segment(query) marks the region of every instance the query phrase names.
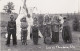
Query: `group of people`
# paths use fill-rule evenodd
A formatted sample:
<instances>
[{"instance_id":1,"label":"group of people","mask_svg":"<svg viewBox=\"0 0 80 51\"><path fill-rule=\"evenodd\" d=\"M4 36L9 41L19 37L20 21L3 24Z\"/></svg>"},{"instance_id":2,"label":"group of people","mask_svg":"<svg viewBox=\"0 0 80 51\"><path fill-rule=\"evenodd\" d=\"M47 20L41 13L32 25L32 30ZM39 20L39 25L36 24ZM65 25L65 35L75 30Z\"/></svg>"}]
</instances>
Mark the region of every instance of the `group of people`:
<instances>
[{"instance_id":1,"label":"group of people","mask_svg":"<svg viewBox=\"0 0 80 51\"><path fill-rule=\"evenodd\" d=\"M48 15L44 17L46 18L43 20L45 20L44 23L45 27L44 25L44 43L47 44L51 44L52 42L57 43L59 42L59 34L61 27L63 27L62 30L62 36L64 43L72 43L72 37L70 28L69 23L67 19L67 16L63 17L64 21L62 25L61 22L59 21L61 21L58 16L55 16L50 20Z\"/></svg>"},{"instance_id":2,"label":"group of people","mask_svg":"<svg viewBox=\"0 0 80 51\"><path fill-rule=\"evenodd\" d=\"M61 25L60 20L57 16L55 16L50 20L49 16L47 14L44 18L43 26L44 24L43 31L44 29L43 33L44 43L47 44L51 44L52 42L57 43L59 42L59 35L60 27L63 26L62 32L62 36L64 43L72 43L72 37L69 24L67 20L67 17L63 17L64 21L63 25L62 23ZM9 46L10 44L10 37L12 33L13 41L13 45L17 45L16 31L16 23L14 19L14 17L12 14L10 17L10 21L8 21L7 31L8 31L7 43L5 44ZM38 31L39 33L39 29L40 23L39 25L37 17L34 17L33 20L33 25L31 27L31 33L33 42L36 46L38 43L39 38L39 34ZM21 22L21 27L20 25L21 29L21 39L22 45L27 45L27 33L28 35L27 29L28 25L26 19L26 17L24 17L20 20Z\"/></svg>"}]
</instances>

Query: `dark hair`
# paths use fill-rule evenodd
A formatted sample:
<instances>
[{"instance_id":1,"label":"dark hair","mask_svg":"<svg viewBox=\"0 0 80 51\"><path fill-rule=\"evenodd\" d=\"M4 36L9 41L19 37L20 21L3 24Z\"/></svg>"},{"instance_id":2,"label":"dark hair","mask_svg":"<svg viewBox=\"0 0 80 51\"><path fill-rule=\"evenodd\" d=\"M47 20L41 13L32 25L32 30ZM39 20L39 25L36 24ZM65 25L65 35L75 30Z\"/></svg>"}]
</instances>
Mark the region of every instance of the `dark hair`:
<instances>
[{"instance_id":1,"label":"dark hair","mask_svg":"<svg viewBox=\"0 0 80 51\"><path fill-rule=\"evenodd\" d=\"M14 17L13 15L10 15L10 19L11 17L15 18Z\"/></svg>"},{"instance_id":2,"label":"dark hair","mask_svg":"<svg viewBox=\"0 0 80 51\"><path fill-rule=\"evenodd\" d=\"M35 18L33 19L37 21L37 17L33 17Z\"/></svg>"},{"instance_id":3,"label":"dark hair","mask_svg":"<svg viewBox=\"0 0 80 51\"><path fill-rule=\"evenodd\" d=\"M24 22L26 22L26 20L23 20L27 18L25 17L24 17L19 21Z\"/></svg>"},{"instance_id":4,"label":"dark hair","mask_svg":"<svg viewBox=\"0 0 80 51\"><path fill-rule=\"evenodd\" d=\"M30 14L28 14L27 15L30 19Z\"/></svg>"},{"instance_id":5,"label":"dark hair","mask_svg":"<svg viewBox=\"0 0 80 51\"><path fill-rule=\"evenodd\" d=\"M67 19L65 16L63 19Z\"/></svg>"}]
</instances>

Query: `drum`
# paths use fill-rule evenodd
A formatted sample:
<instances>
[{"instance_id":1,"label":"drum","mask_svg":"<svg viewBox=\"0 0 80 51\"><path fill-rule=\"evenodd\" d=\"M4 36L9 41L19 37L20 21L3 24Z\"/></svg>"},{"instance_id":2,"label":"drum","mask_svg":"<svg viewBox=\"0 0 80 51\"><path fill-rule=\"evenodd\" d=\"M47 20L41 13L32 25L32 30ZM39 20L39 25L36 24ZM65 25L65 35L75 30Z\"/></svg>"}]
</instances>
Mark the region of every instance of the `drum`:
<instances>
[{"instance_id":1,"label":"drum","mask_svg":"<svg viewBox=\"0 0 80 51\"><path fill-rule=\"evenodd\" d=\"M47 44L51 44L51 37L46 37L45 40L46 45Z\"/></svg>"}]
</instances>

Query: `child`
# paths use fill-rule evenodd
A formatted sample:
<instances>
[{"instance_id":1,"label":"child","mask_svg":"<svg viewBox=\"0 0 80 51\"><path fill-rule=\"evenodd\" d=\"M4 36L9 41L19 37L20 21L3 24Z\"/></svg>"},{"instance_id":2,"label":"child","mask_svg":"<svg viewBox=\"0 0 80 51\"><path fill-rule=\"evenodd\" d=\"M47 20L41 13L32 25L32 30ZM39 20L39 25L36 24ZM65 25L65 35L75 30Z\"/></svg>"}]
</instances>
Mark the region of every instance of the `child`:
<instances>
[{"instance_id":1,"label":"child","mask_svg":"<svg viewBox=\"0 0 80 51\"><path fill-rule=\"evenodd\" d=\"M26 17L23 17L21 20L21 37L22 45L27 45L27 29L28 25L26 19Z\"/></svg>"},{"instance_id":2,"label":"child","mask_svg":"<svg viewBox=\"0 0 80 51\"><path fill-rule=\"evenodd\" d=\"M68 22L66 17L62 18L64 19L63 27L62 34L63 41L66 43L72 43L72 38L70 29L69 22Z\"/></svg>"},{"instance_id":3,"label":"child","mask_svg":"<svg viewBox=\"0 0 80 51\"><path fill-rule=\"evenodd\" d=\"M33 38L33 42L36 46L38 43L38 21L36 17L35 17L33 22L32 31Z\"/></svg>"}]
</instances>

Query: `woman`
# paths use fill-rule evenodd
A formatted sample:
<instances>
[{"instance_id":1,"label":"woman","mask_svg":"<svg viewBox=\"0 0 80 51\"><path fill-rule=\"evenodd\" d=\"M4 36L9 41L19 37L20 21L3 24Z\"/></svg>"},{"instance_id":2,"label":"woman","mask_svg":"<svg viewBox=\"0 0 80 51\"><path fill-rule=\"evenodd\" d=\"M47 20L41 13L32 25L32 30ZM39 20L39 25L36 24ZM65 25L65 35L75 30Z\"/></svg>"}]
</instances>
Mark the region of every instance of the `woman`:
<instances>
[{"instance_id":1,"label":"woman","mask_svg":"<svg viewBox=\"0 0 80 51\"><path fill-rule=\"evenodd\" d=\"M55 16L52 21L51 24L52 37L52 42L58 43L59 41L59 24L60 26L59 18L56 16Z\"/></svg>"},{"instance_id":2,"label":"woman","mask_svg":"<svg viewBox=\"0 0 80 51\"><path fill-rule=\"evenodd\" d=\"M51 33L50 28L51 27L50 24L51 24L50 19L48 15L46 15L44 21L45 19L44 24L44 43L47 44L51 44L51 36L50 38L51 34L50 31Z\"/></svg>"},{"instance_id":3,"label":"woman","mask_svg":"<svg viewBox=\"0 0 80 51\"><path fill-rule=\"evenodd\" d=\"M72 43L72 38L70 28L69 24L66 17L62 18L64 19L63 27L62 34L63 41L66 43Z\"/></svg>"}]
</instances>

